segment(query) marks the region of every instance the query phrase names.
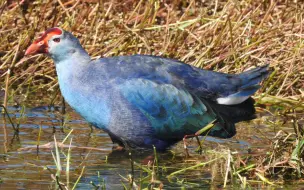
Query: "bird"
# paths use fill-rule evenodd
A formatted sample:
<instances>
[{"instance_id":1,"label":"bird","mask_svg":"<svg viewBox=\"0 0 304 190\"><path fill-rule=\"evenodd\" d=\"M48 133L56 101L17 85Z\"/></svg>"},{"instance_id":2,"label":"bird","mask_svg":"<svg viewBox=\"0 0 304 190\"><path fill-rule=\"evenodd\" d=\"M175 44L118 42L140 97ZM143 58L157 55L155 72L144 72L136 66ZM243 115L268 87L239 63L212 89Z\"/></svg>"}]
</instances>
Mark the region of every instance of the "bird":
<instances>
[{"instance_id":1,"label":"bird","mask_svg":"<svg viewBox=\"0 0 304 190\"><path fill-rule=\"evenodd\" d=\"M59 27L55 27L45 30L27 49L24 55L46 54L54 61L58 78L60 90L67 103L89 123L97 128L106 132L113 142L122 147L128 147L134 149L151 149L155 148L160 151L165 151L188 135L192 135L212 123L212 127L198 135L222 138L232 138L236 133L235 124L241 121L247 121L256 118L254 104L254 100L251 96L261 87L261 83L270 73L268 64L237 74L230 74L201 69L174 59L151 55L138 55L116 56L96 59L92 59L75 36L71 33Z\"/></svg>"}]
</instances>

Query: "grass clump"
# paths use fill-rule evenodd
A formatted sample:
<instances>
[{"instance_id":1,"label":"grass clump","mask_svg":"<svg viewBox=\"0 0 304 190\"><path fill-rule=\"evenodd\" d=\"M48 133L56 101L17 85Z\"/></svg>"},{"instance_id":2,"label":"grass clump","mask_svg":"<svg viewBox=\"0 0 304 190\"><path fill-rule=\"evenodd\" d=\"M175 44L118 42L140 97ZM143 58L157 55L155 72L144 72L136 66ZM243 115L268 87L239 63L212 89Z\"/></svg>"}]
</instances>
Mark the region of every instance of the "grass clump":
<instances>
[{"instance_id":1,"label":"grass clump","mask_svg":"<svg viewBox=\"0 0 304 190\"><path fill-rule=\"evenodd\" d=\"M0 25L0 74L1 88L17 90L17 94L23 91L25 86L32 86L49 90L57 89L58 84L52 61L44 56L23 57L25 50L39 32L51 27L60 26L76 35L89 53L95 58L131 54L151 54L180 59L185 62L198 67L225 72L238 73L255 66L270 63L276 74L268 79L262 91L265 92L264 96L269 95L292 98L298 100L303 96L303 58L302 22L303 3L295 1L234 1L186 1L182 0L167 2L157 0L143 1L82 1L19 1L3 1L0 5L1 20ZM5 100L16 101L11 91Z\"/></svg>"}]
</instances>

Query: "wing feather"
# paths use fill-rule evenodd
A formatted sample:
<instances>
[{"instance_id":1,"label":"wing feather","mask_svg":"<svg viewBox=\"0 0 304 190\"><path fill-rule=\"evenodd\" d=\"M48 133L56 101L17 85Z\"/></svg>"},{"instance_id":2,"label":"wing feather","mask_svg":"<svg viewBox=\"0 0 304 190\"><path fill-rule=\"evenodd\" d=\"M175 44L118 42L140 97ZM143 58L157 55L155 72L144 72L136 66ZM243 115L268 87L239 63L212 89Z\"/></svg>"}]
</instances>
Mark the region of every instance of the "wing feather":
<instances>
[{"instance_id":1,"label":"wing feather","mask_svg":"<svg viewBox=\"0 0 304 190\"><path fill-rule=\"evenodd\" d=\"M119 88L124 97L133 105L141 110L149 120L157 135L164 138L180 138L187 134L193 134L213 120L216 116L212 111L208 110L206 106L201 101L186 90L178 88L170 84L161 84L145 79L134 79L126 81L125 83L119 85ZM171 136L167 137L169 133Z\"/></svg>"}]
</instances>

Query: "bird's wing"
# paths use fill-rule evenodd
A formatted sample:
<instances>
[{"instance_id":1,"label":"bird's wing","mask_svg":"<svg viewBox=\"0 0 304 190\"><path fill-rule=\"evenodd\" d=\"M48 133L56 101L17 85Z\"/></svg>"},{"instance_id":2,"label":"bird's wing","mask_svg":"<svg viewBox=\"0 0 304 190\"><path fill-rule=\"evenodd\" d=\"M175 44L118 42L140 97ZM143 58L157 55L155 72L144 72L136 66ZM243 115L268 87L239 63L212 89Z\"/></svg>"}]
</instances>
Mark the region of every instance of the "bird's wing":
<instances>
[{"instance_id":1,"label":"bird's wing","mask_svg":"<svg viewBox=\"0 0 304 190\"><path fill-rule=\"evenodd\" d=\"M181 62L177 60L164 58L155 56L150 56L136 55L134 56L124 56L101 59L108 64L106 73L114 78L120 78L122 81L140 78L145 79L159 83L159 82L169 84L179 88L184 89L200 98L202 98L216 102L220 104L232 105L241 103L247 99L252 94L260 88L259 84L264 78L268 76L268 71L267 66L258 67L252 70L236 75L216 72L200 69Z\"/></svg>"},{"instance_id":2,"label":"bird's wing","mask_svg":"<svg viewBox=\"0 0 304 190\"><path fill-rule=\"evenodd\" d=\"M178 80L188 89L193 93L201 97L215 101L219 104L230 105L234 105L239 104L243 102L256 92L260 87L259 83L265 79L269 74L268 65L261 66L243 73L237 74L230 74L215 72L207 70L204 70L184 64L172 64L167 68L167 72Z\"/></svg>"},{"instance_id":3,"label":"bird's wing","mask_svg":"<svg viewBox=\"0 0 304 190\"><path fill-rule=\"evenodd\" d=\"M132 56L120 56L100 59L99 62L101 62L100 66L106 69L102 72L99 73L107 73L109 80L114 79L123 81L138 78L147 79L156 82L160 82L174 85L174 86L182 88L199 96L207 99L211 99L215 100L216 97L224 96L235 90L235 85L236 81L225 76L228 74L214 72L200 69L194 67L176 60L154 56L138 55Z\"/></svg>"},{"instance_id":4,"label":"bird's wing","mask_svg":"<svg viewBox=\"0 0 304 190\"><path fill-rule=\"evenodd\" d=\"M147 117L156 133L159 137L166 139L180 139L186 134L193 134L205 126L216 118L215 113L198 98L187 90L179 88L171 84L158 83L148 79L137 78L135 79L128 80L118 86L119 90L128 101L137 109L138 109ZM222 125L218 125L213 128L209 135L212 135L222 137L228 137L234 135L234 130L230 132L224 130Z\"/></svg>"}]
</instances>

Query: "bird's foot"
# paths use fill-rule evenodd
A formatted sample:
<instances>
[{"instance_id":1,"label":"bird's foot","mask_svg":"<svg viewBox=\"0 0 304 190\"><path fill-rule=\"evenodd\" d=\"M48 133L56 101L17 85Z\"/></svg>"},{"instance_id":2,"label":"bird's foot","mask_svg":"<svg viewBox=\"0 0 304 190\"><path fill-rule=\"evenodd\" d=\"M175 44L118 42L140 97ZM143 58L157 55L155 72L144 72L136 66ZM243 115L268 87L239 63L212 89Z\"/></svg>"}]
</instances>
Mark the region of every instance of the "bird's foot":
<instances>
[{"instance_id":1,"label":"bird's foot","mask_svg":"<svg viewBox=\"0 0 304 190\"><path fill-rule=\"evenodd\" d=\"M155 159L154 155L150 155L146 157L140 162L144 165L153 165L155 160Z\"/></svg>"},{"instance_id":2,"label":"bird's foot","mask_svg":"<svg viewBox=\"0 0 304 190\"><path fill-rule=\"evenodd\" d=\"M113 146L112 150L115 151L124 151L125 149L125 147L119 145L117 146Z\"/></svg>"}]
</instances>

